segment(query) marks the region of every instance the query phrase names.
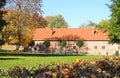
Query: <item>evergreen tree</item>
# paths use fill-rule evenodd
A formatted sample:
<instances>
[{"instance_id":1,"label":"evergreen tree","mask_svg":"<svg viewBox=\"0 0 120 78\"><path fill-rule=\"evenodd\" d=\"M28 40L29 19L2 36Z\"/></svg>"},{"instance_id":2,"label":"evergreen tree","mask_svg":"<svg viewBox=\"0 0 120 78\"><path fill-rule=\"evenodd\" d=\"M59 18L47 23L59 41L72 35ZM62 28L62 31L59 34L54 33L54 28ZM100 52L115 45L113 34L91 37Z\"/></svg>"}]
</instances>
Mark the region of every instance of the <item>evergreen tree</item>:
<instances>
[{"instance_id":1,"label":"evergreen tree","mask_svg":"<svg viewBox=\"0 0 120 78\"><path fill-rule=\"evenodd\" d=\"M113 3L107 6L110 8L111 12L110 25L109 29L109 33L110 43L113 43L111 44L116 43L120 43L120 0L111 0L112 2Z\"/></svg>"},{"instance_id":2,"label":"evergreen tree","mask_svg":"<svg viewBox=\"0 0 120 78\"><path fill-rule=\"evenodd\" d=\"M0 0L0 8L1 8L5 5L6 1L7 0Z\"/></svg>"}]
</instances>

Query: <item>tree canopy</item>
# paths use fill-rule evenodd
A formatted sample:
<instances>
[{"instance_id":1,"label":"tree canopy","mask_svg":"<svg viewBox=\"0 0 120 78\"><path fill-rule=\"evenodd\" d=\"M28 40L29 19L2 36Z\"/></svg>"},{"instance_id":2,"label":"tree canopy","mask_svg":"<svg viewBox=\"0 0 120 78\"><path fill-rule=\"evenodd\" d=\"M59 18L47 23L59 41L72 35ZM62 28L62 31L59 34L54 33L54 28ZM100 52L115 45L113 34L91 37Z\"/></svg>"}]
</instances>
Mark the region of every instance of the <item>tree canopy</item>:
<instances>
[{"instance_id":1,"label":"tree canopy","mask_svg":"<svg viewBox=\"0 0 120 78\"><path fill-rule=\"evenodd\" d=\"M113 43L111 44L116 43L120 43L120 0L111 0L112 4L108 5L109 9L110 7L111 15L110 22L109 33L110 43Z\"/></svg>"},{"instance_id":2,"label":"tree canopy","mask_svg":"<svg viewBox=\"0 0 120 78\"><path fill-rule=\"evenodd\" d=\"M34 30L34 28L39 27L43 27L41 26L45 27L44 23L45 24L46 24L45 21L42 16L42 12L41 8L42 4L41 5L41 0L7 0L7 4L9 4L4 8L7 9L8 12L7 13L4 17L4 18L6 21L7 22L7 26L4 27L3 32L3 33L5 40L7 39L9 43L11 39L13 41L14 41L15 44L16 42L17 48L15 49L19 49L19 46L17 45L24 45L29 43L30 42L31 42ZM11 33L6 33L6 31L9 32Z\"/></svg>"},{"instance_id":3,"label":"tree canopy","mask_svg":"<svg viewBox=\"0 0 120 78\"><path fill-rule=\"evenodd\" d=\"M59 14L55 16L49 16L45 17L46 20L49 28L67 28L68 26L67 22L65 21L61 14Z\"/></svg>"},{"instance_id":4,"label":"tree canopy","mask_svg":"<svg viewBox=\"0 0 120 78\"><path fill-rule=\"evenodd\" d=\"M79 28L95 28L96 26L96 24L90 21L86 24L84 23L79 26Z\"/></svg>"},{"instance_id":5,"label":"tree canopy","mask_svg":"<svg viewBox=\"0 0 120 78\"><path fill-rule=\"evenodd\" d=\"M97 24L96 23L96 28L104 30L104 32L109 32L110 22L109 20L103 19Z\"/></svg>"}]
</instances>

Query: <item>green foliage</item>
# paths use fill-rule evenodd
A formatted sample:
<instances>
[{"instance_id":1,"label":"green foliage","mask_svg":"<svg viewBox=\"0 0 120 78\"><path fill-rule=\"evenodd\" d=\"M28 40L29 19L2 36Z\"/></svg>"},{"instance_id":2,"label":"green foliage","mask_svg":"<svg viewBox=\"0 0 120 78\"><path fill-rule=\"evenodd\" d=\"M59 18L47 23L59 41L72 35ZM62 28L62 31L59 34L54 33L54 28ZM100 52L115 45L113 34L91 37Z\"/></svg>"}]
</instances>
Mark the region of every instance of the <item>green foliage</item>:
<instances>
[{"instance_id":1,"label":"green foliage","mask_svg":"<svg viewBox=\"0 0 120 78\"><path fill-rule=\"evenodd\" d=\"M48 48L49 48L50 44L50 40L45 40L43 44Z\"/></svg>"},{"instance_id":2,"label":"green foliage","mask_svg":"<svg viewBox=\"0 0 120 78\"><path fill-rule=\"evenodd\" d=\"M116 51L115 54L115 56L119 56L119 51Z\"/></svg>"},{"instance_id":3,"label":"green foliage","mask_svg":"<svg viewBox=\"0 0 120 78\"><path fill-rule=\"evenodd\" d=\"M116 43L120 43L120 0L111 0L112 3L109 5L107 6L110 8L111 14L110 22L109 33L110 43L113 43L111 44Z\"/></svg>"},{"instance_id":4,"label":"green foliage","mask_svg":"<svg viewBox=\"0 0 120 78\"><path fill-rule=\"evenodd\" d=\"M81 28L95 28L97 24L94 23L90 21L86 24L84 24L84 23L79 26Z\"/></svg>"},{"instance_id":5,"label":"green foliage","mask_svg":"<svg viewBox=\"0 0 120 78\"><path fill-rule=\"evenodd\" d=\"M66 46L66 41L65 40L61 40L60 43L60 45L62 48Z\"/></svg>"},{"instance_id":6,"label":"green foliage","mask_svg":"<svg viewBox=\"0 0 120 78\"><path fill-rule=\"evenodd\" d=\"M78 40L77 39L76 44L78 47L82 47L84 43L82 40Z\"/></svg>"},{"instance_id":7,"label":"green foliage","mask_svg":"<svg viewBox=\"0 0 120 78\"><path fill-rule=\"evenodd\" d=\"M76 55L66 55L62 54L64 55L54 54L30 54L23 52L25 53L17 53L13 52L15 53L7 52L0 52L1 59L0 62L1 62L0 67L2 68L3 66L6 70L10 68L11 67L18 65L18 66L22 67L27 66L25 67L29 68L33 66L38 66L39 64L46 65L50 63L50 62L54 62L57 63L65 61L63 62L67 63L70 63L75 59L77 58L83 60L88 60L88 61L99 58L99 56L94 56L88 55L84 56L78 55L74 56ZM11 62L12 59L14 62Z\"/></svg>"},{"instance_id":8,"label":"green foliage","mask_svg":"<svg viewBox=\"0 0 120 78\"><path fill-rule=\"evenodd\" d=\"M62 16L62 15L59 14L55 16L49 16L45 18L48 24L48 27L53 28L67 28L68 26L67 22L66 22Z\"/></svg>"},{"instance_id":9,"label":"green foliage","mask_svg":"<svg viewBox=\"0 0 120 78\"><path fill-rule=\"evenodd\" d=\"M108 20L102 19L104 20L101 20L97 26L98 29L104 29L105 32L108 32L109 30L110 21Z\"/></svg>"}]
</instances>

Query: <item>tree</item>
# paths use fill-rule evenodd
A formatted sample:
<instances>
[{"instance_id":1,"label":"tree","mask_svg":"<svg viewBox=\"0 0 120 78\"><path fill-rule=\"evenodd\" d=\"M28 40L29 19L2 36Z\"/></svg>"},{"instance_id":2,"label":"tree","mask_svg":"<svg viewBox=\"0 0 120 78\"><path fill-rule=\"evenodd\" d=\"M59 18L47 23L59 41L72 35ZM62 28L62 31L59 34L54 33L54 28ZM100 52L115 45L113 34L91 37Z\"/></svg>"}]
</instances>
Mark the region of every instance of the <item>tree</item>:
<instances>
[{"instance_id":1,"label":"tree","mask_svg":"<svg viewBox=\"0 0 120 78\"><path fill-rule=\"evenodd\" d=\"M17 13L13 11L7 11L6 15L4 15L4 19L7 23L7 26L3 27L2 34L3 32L3 38L5 41L6 42L10 44L17 44L19 42L18 39L18 28L16 27L16 23L15 22ZM31 41L33 37L33 33L35 28L32 26L36 24L32 19L28 19L24 20L27 22L24 22L24 26L26 26L22 29L20 39L21 45L26 45L31 42ZM31 17L29 14L25 16L29 16L31 18L32 16ZM14 19L12 15L14 14ZM22 18L22 15L21 16Z\"/></svg>"},{"instance_id":2,"label":"tree","mask_svg":"<svg viewBox=\"0 0 120 78\"><path fill-rule=\"evenodd\" d=\"M16 27L11 23L11 24L3 27L2 31L3 39L6 43L10 44L14 44L18 42L17 37L17 31L18 31Z\"/></svg>"},{"instance_id":3,"label":"tree","mask_svg":"<svg viewBox=\"0 0 120 78\"><path fill-rule=\"evenodd\" d=\"M31 19L33 19L31 16L35 14L36 15L41 16L42 15L41 4L41 0L8 0L8 6L6 8L13 11L14 13L13 12L11 16L12 22L17 29L17 36L16 34L18 42L16 43L17 47L16 49L19 50L20 45L23 45L21 44L22 42L23 33L24 33L28 34L26 32L29 32L27 31L25 32L24 30L28 29L29 28L31 28L26 26L30 26L29 25L28 22L31 23L30 20ZM26 27L27 27L28 28L24 28Z\"/></svg>"},{"instance_id":4,"label":"tree","mask_svg":"<svg viewBox=\"0 0 120 78\"><path fill-rule=\"evenodd\" d=\"M102 19L97 25L96 23L96 28L103 30L105 31L103 32L109 32L110 21L108 20Z\"/></svg>"},{"instance_id":5,"label":"tree","mask_svg":"<svg viewBox=\"0 0 120 78\"><path fill-rule=\"evenodd\" d=\"M96 26L96 24L90 21L86 24L84 24L84 23L79 26L79 28L92 28L90 27L95 28Z\"/></svg>"},{"instance_id":6,"label":"tree","mask_svg":"<svg viewBox=\"0 0 120 78\"><path fill-rule=\"evenodd\" d=\"M29 23L31 24L29 25L32 25L36 28L43 28L47 27L47 22L43 17L36 14L33 14Z\"/></svg>"},{"instance_id":7,"label":"tree","mask_svg":"<svg viewBox=\"0 0 120 78\"><path fill-rule=\"evenodd\" d=\"M116 43L120 43L120 0L111 0L112 3L109 5L107 6L110 8L111 14L110 22L109 33L110 43L113 43L111 44Z\"/></svg>"},{"instance_id":8,"label":"tree","mask_svg":"<svg viewBox=\"0 0 120 78\"><path fill-rule=\"evenodd\" d=\"M67 28L68 26L67 22L65 21L61 14L59 14L55 16L49 16L45 17L46 20L48 24L49 29L50 28Z\"/></svg>"},{"instance_id":9,"label":"tree","mask_svg":"<svg viewBox=\"0 0 120 78\"><path fill-rule=\"evenodd\" d=\"M0 0L0 7L1 9L4 5L5 7L6 1L6 0Z\"/></svg>"}]
</instances>

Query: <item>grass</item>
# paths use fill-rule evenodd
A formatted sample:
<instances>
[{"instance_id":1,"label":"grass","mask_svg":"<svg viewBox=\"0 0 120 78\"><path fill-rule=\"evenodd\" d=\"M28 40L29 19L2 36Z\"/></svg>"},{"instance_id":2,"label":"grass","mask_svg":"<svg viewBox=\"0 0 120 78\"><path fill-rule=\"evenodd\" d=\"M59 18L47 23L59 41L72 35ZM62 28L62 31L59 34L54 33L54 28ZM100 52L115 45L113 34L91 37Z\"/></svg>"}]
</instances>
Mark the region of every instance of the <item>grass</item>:
<instances>
[{"instance_id":1,"label":"grass","mask_svg":"<svg viewBox=\"0 0 120 78\"><path fill-rule=\"evenodd\" d=\"M67 55L61 55L47 54L33 54L19 53L2 52L0 52L0 68L8 69L9 68L15 66L25 67L23 66L28 67L29 67L29 68L33 66L38 67L39 64L46 65L51 63L52 62L57 63L61 62L70 63L76 59L87 60L93 60L99 58L99 56L92 56L88 55L90 56L86 55L88 56L75 55L73 56L69 55L65 56Z\"/></svg>"}]
</instances>

